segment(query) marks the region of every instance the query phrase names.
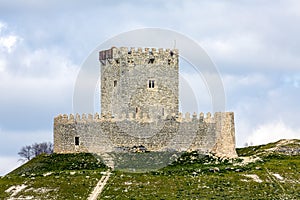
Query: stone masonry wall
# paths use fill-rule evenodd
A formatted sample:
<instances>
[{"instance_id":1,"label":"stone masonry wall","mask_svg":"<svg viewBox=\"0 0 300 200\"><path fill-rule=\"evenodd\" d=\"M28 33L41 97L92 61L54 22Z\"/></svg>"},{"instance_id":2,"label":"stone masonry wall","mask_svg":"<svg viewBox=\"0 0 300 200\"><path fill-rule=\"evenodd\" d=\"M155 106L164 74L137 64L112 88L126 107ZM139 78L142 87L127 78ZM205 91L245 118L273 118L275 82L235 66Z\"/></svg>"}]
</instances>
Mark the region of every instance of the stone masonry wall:
<instances>
[{"instance_id":1,"label":"stone masonry wall","mask_svg":"<svg viewBox=\"0 0 300 200\"><path fill-rule=\"evenodd\" d=\"M99 59L101 63L101 115L111 115L116 117L122 113L135 113L139 116L142 112L148 114L149 118L156 119L160 116L166 116L178 112L179 94L178 84L179 86L178 50L147 48L131 48L129 49L124 47L118 48L113 47L113 48L99 52ZM149 86L149 81L153 81L153 85Z\"/></svg>"},{"instance_id":2,"label":"stone masonry wall","mask_svg":"<svg viewBox=\"0 0 300 200\"><path fill-rule=\"evenodd\" d=\"M99 60L101 64L101 114L92 114L60 115L54 118L54 153L61 153L89 152L98 153L116 151L142 145L149 151L159 151L174 150L178 151L197 150L203 152L211 152L222 157L236 157L235 144L234 113L228 112L224 113L216 112L213 117L209 112L206 116L201 112L198 117L195 113L191 116L188 112L183 116L179 112L179 54L177 49L133 48L113 48L99 52Z\"/></svg>"},{"instance_id":3,"label":"stone masonry wall","mask_svg":"<svg viewBox=\"0 0 300 200\"><path fill-rule=\"evenodd\" d=\"M236 157L234 131L234 122L233 113L216 113L213 117L209 112L205 118L202 112L198 117L195 113L191 116L187 113L183 118L180 112L178 116L169 116L159 120L154 121L145 115L140 118L132 114L127 118L109 118L99 117L99 114L90 115L60 115L54 118L54 153L61 153L89 152L98 153L115 151L119 148L126 147L130 147L142 145L151 151L157 151L174 150L178 151L195 150L203 152L211 152L223 157ZM79 145L75 145L75 137L79 137ZM126 113L121 116L126 117Z\"/></svg>"}]
</instances>

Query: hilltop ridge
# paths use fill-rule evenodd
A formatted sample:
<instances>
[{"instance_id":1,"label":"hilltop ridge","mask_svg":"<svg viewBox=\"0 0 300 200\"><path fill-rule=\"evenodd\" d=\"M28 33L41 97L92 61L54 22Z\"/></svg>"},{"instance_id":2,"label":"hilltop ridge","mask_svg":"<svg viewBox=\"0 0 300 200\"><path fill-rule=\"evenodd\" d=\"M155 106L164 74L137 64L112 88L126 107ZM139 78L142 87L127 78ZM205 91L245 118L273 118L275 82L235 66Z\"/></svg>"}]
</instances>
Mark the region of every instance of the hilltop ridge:
<instances>
[{"instance_id":1,"label":"hilltop ridge","mask_svg":"<svg viewBox=\"0 0 300 200\"><path fill-rule=\"evenodd\" d=\"M236 149L239 157L235 159L219 158L210 154L204 155L194 151L184 153L169 165L158 170L142 173L133 173L115 170L111 172L109 179L98 199L212 199L300 199L300 140L280 140L271 144L252 146ZM33 159L0 179L0 199L87 199L100 179L105 175L108 169L97 155L88 153L81 153L77 154L63 154L41 155Z\"/></svg>"}]
</instances>

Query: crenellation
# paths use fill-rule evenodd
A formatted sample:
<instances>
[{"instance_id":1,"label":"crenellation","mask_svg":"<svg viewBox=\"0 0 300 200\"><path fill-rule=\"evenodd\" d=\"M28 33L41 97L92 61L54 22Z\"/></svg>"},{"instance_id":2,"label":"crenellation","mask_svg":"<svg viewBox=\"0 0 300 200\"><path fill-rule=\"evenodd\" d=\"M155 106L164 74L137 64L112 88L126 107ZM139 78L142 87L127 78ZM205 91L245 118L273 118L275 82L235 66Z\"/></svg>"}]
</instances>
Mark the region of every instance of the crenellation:
<instances>
[{"instance_id":1,"label":"crenellation","mask_svg":"<svg viewBox=\"0 0 300 200\"><path fill-rule=\"evenodd\" d=\"M161 56L163 53L163 48L159 48L158 51L158 52Z\"/></svg>"},{"instance_id":2,"label":"crenellation","mask_svg":"<svg viewBox=\"0 0 300 200\"><path fill-rule=\"evenodd\" d=\"M204 113L202 111L199 115L199 121L202 122L204 121Z\"/></svg>"},{"instance_id":3,"label":"crenellation","mask_svg":"<svg viewBox=\"0 0 300 200\"><path fill-rule=\"evenodd\" d=\"M74 123L75 122L74 115L72 114L69 115L68 123Z\"/></svg>"},{"instance_id":4,"label":"crenellation","mask_svg":"<svg viewBox=\"0 0 300 200\"><path fill-rule=\"evenodd\" d=\"M86 114L84 112L82 115L82 119L81 117L82 121L85 121L86 123L87 119Z\"/></svg>"},{"instance_id":5,"label":"crenellation","mask_svg":"<svg viewBox=\"0 0 300 200\"><path fill-rule=\"evenodd\" d=\"M211 113L209 111L206 116L207 116L207 119L210 119L211 117Z\"/></svg>"},{"instance_id":6,"label":"crenellation","mask_svg":"<svg viewBox=\"0 0 300 200\"><path fill-rule=\"evenodd\" d=\"M69 114L69 120L74 120L74 116L71 112L71 114Z\"/></svg>"},{"instance_id":7,"label":"crenellation","mask_svg":"<svg viewBox=\"0 0 300 200\"><path fill-rule=\"evenodd\" d=\"M132 112L131 112L126 113L124 112L119 115L107 115L100 117L99 113L84 113L81 115L77 113L75 115L73 114L60 114L54 118L54 122L56 123L65 124L79 122L92 122L113 121L124 121L126 120L139 122L137 121L146 121L150 122L151 120L149 113L143 112L136 113ZM174 119L178 122L191 122L198 121L196 122L214 123L218 122L221 123L226 118L233 118L233 116L232 112L226 113L226 115L223 115L223 113L217 112L213 114L212 116L210 112L207 113L205 118L203 111L198 116L196 112L195 111L192 115L188 112L187 111L184 115L180 112L176 113L171 113L170 115L164 116L160 116L161 121L162 120L169 119Z\"/></svg>"},{"instance_id":8,"label":"crenellation","mask_svg":"<svg viewBox=\"0 0 300 200\"><path fill-rule=\"evenodd\" d=\"M190 117L190 113L188 112L186 112L185 115L184 121L189 122L191 121Z\"/></svg>"},{"instance_id":9,"label":"crenellation","mask_svg":"<svg viewBox=\"0 0 300 200\"><path fill-rule=\"evenodd\" d=\"M156 48L152 48L151 51L151 56L152 54L155 58L156 57L158 53Z\"/></svg>"},{"instance_id":10,"label":"crenellation","mask_svg":"<svg viewBox=\"0 0 300 200\"><path fill-rule=\"evenodd\" d=\"M57 124L61 123L61 119L62 117L63 116L59 115L58 116L54 118L54 126Z\"/></svg>"},{"instance_id":11,"label":"crenellation","mask_svg":"<svg viewBox=\"0 0 300 200\"><path fill-rule=\"evenodd\" d=\"M179 53L178 49L174 49L172 50L174 54L174 55L178 55Z\"/></svg>"},{"instance_id":12,"label":"crenellation","mask_svg":"<svg viewBox=\"0 0 300 200\"><path fill-rule=\"evenodd\" d=\"M133 56L137 55L136 54L136 49L133 47L131 47L130 50L130 54ZM129 52L128 53L129 55Z\"/></svg>"},{"instance_id":13,"label":"crenellation","mask_svg":"<svg viewBox=\"0 0 300 200\"><path fill-rule=\"evenodd\" d=\"M111 49L112 53L112 57L114 58L118 58L119 57L118 53L118 49L116 47L112 47Z\"/></svg>"},{"instance_id":14,"label":"crenellation","mask_svg":"<svg viewBox=\"0 0 300 200\"><path fill-rule=\"evenodd\" d=\"M98 121L100 119L99 116L100 116L99 113L95 113L94 116L94 120Z\"/></svg>"},{"instance_id":15,"label":"crenellation","mask_svg":"<svg viewBox=\"0 0 300 200\"><path fill-rule=\"evenodd\" d=\"M167 49L159 48L144 48L138 47L137 49L134 47L129 47L131 48L125 47L119 47L121 48L112 47L111 49L102 51L100 51L105 53L105 54L102 60L106 60L107 59L109 60L113 58L115 59L118 58L124 58L131 57L135 59L142 58L142 57L147 58L160 58L160 60L174 59L178 57L179 53L178 54L178 49L172 49L172 50L168 48ZM99 58L101 61L100 57Z\"/></svg>"},{"instance_id":16,"label":"crenellation","mask_svg":"<svg viewBox=\"0 0 300 200\"><path fill-rule=\"evenodd\" d=\"M197 121L197 115L195 111L192 116L192 121Z\"/></svg>"},{"instance_id":17,"label":"crenellation","mask_svg":"<svg viewBox=\"0 0 300 200\"><path fill-rule=\"evenodd\" d=\"M211 114L209 111L206 115L206 118L205 116L204 120L206 123L211 123L212 121Z\"/></svg>"},{"instance_id":18,"label":"crenellation","mask_svg":"<svg viewBox=\"0 0 300 200\"><path fill-rule=\"evenodd\" d=\"M126 55L128 55L128 48L126 47L120 47L119 53L123 56Z\"/></svg>"},{"instance_id":19,"label":"crenellation","mask_svg":"<svg viewBox=\"0 0 300 200\"><path fill-rule=\"evenodd\" d=\"M188 112L184 114L179 112L179 49L120 47L112 47L111 49L99 51L99 60L101 64L101 113L84 113L72 115L60 114L54 118L54 152L59 153L88 152L96 153L112 151L119 147L130 147L142 145L151 151L162 151L166 149L173 149L178 151L195 150L203 152L211 152L221 156L236 157L235 143L234 112L218 112L213 115L209 112L205 115L202 111L198 116L194 111L192 115ZM75 137L81 141L75 145Z\"/></svg>"},{"instance_id":20,"label":"crenellation","mask_svg":"<svg viewBox=\"0 0 300 200\"><path fill-rule=\"evenodd\" d=\"M62 122L65 123L67 123L69 119L67 114L63 114L62 118Z\"/></svg>"},{"instance_id":21,"label":"crenellation","mask_svg":"<svg viewBox=\"0 0 300 200\"><path fill-rule=\"evenodd\" d=\"M94 121L93 118L93 114L88 114L88 121Z\"/></svg>"},{"instance_id":22,"label":"crenellation","mask_svg":"<svg viewBox=\"0 0 300 200\"><path fill-rule=\"evenodd\" d=\"M75 116L75 121L80 121L81 119L80 114L76 113Z\"/></svg>"},{"instance_id":23,"label":"crenellation","mask_svg":"<svg viewBox=\"0 0 300 200\"><path fill-rule=\"evenodd\" d=\"M182 142L184 142L184 135L193 130L197 130L194 134L196 139L190 147L190 150L194 150L198 149L204 152L213 152L219 155L226 156L226 152L230 152L230 156L236 156L233 144L234 140L234 117L233 113L215 113L213 118L208 112L206 118L207 119L215 119L214 123L201 121L204 115L202 112L197 119L197 114L193 112L192 119L190 117L190 113L186 112L184 120L182 117L182 113L178 113L175 121L168 119L174 119L174 115L170 115L163 121L166 128L162 128L159 135L157 135L155 140L149 139L144 140L147 149L154 151L159 151L166 144L167 144L170 138L164 134L169 133L176 134L182 137ZM120 132L123 128L133 131L141 131L136 128L142 124L152 127L156 122L150 121L147 113L142 113L140 118L136 118L133 113L129 113L130 119L126 118L126 113L121 114L124 119L104 118L101 120L96 119L100 115L96 113L94 114L86 114L82 115L83 120L77 121L81 115L76 114L75 120L71 122L69 116L69 121L66 122L68 115L59 115L53 120L56 122L60 119L60 123L55 124L55 136L56 140L61 140L64 138L71 138L67 141L73 141L72 137L76 137L71 132L65 132L65 130L71 128L79 133L78 137L83 137L85 133L93 134L94 136L90 138L86 138L80 145L82 146L75 149L84 149L88 151L89 148L96 149L98 148L94 146L86 146L88 142L90 144L94 143L90 139L96 140L100 142L103 137L103 134L109 136L110 140L114 141L112 145L116 145L115 147L109 146L104 148L111 149L110 150L119 146L133 146L139 144L140 141L122 131ZM70 145L60 152L72 152L72 148L76 148L74 146ZM180 129L172 128L176 122ZM56 142L56 153L60 147L58 147ZM178 141L177 142L179 146L183 144ZM86 124L83 127L82 124ZM152 129L148 129L149 132ZM223 142L223 145L219 144Z\"/></svg>"},{"instance_id":24,"label":"crenellation","mask_svg":"<svg viewBox=\"0 0 300 200\"><path fill-rule=\"evenodd\" d=\"M144 53L147 55L149 55L149 48L144 48Z\"/></svg>"}]
</instances>

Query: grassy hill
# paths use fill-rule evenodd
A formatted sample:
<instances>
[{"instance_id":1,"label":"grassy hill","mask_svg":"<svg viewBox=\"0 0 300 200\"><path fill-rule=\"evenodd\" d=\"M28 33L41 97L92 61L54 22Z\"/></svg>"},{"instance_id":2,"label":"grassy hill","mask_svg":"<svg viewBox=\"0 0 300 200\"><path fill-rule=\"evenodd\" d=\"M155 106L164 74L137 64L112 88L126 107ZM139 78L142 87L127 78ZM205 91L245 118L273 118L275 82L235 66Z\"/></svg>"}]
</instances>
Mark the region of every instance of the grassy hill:
<instances>
[{"instance_id":1,"label":"grassy hill","mask_svg":"<svg viewBox=\"0 0 300 200\"><path fill-rule=\"evenodd\" d=\"M300 199L300 140L281 140L275 143L236 149L240 157L232 160L217 158L211 155L202 155L195 152L184 153L173 163L159 170L142 173L133 173L114 170L111 175L101 194L98 199ZM87 199L95 186L108 169L96 155L82 153L61 155L55 154L38 156L0 179L0 199L68 199Z\"/></svg>"}]
</instances>

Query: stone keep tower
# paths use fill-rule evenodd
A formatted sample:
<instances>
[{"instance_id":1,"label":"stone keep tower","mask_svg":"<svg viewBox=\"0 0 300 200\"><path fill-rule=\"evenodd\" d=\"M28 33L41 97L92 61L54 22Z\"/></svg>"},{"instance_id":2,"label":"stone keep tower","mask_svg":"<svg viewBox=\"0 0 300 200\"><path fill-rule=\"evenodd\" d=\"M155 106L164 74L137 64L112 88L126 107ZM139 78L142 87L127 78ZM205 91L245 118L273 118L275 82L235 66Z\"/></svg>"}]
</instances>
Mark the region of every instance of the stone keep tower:
<instances>
[{"instance_id":1,"label":"stone keep tower","mask_svg":"<svg viewBox=\"0 0 300 200\"><path fill-rule=\"evenodd\" d=\"M205 153L210 152L222 157L236 157L234 112L217 112L213 115L209 113L192 114L188 113L184 115L178 112L179 102L179 57L178 50L147 48L113 48L99 52L99 60L101 64L101 116L97 113L61 114L54 118L54 153L66 153L87 152L100 153L118 151L142 145L149 151L165 151L170 150L179 151L196 150Z\"/></svg>"},{"instance_id":2,"label":"stone keep tower","mask_svg":"<svg viewBox=\"0 0 300 200\"><path fill-rule=\"evenodd\" d=\"M119 118L123 114L134 113L136 118L146 117L154 121L169 115L178 113L179 95L179 75L178 50L147 48L131 48L129 49L124 47L118 48L113 47L110 49L99 52L99 60L101 64L101 115L103 116Z\"/></svg>"}]
</instances>

